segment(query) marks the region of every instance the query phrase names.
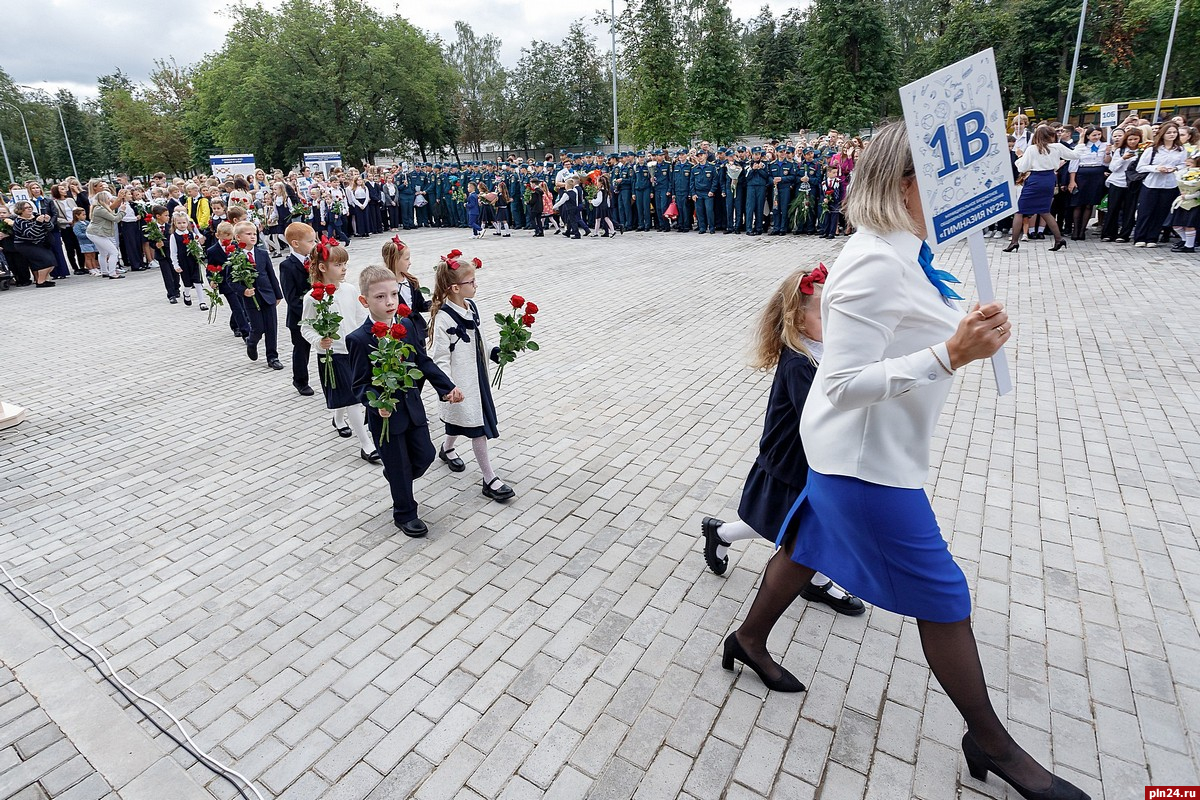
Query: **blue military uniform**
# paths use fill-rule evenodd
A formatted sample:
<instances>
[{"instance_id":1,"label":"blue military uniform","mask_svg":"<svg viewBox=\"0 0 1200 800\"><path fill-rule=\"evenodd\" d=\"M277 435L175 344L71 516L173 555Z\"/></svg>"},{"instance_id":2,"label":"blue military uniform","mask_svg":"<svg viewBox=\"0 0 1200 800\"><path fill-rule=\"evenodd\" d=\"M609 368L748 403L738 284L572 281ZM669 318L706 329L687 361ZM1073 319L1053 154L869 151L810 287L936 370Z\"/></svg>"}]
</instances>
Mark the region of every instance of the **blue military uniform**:
<instances>
[{"instance_id":1,"label":"blue military uniform","mask_svg":"<svg viewBox=\"0 0 1200 800\"><path fill-rule=\"evenodd\" d=\"M690 232L692 213L689 209L691 205L691 183L692 165L686 161L687 150L680 150L677 154L677 160L673 167L672 174L672 192L676 202L678 213L676 230L680 232Z\"/></svg>"},{"instance_id":2,"label":"blue military uniform","mask_svg":"<svg viewBox=\"0 0 1200 800\"><path fill-rule=\"evenodd\" d=\"M795 162L790 159L792 148L787 148L782 151L784 155L783 159L778 158L772 165L771 173L776 192L772 210L772 228L771 235L777 236L784 235L788 224L788 208L791 202L795 186L796 177L795 172Z\"/></svg>"},{"instance_id":3,"label":"blue military uniform","mask_svg":"<svg viewBox=\"0 0 1200 800\"><path fill-rule=\"evenodd\" d=\"M668 161L664 150L655 150L654 154L657 162L656 166L650 171L654 194L655 213L657 218L657 228L664 233L670 230L670 223L664 215L670 203L672 192L672 166Z\"/></svg>"},{"instance_id":4,"label":"blue military uniform","mask_svg":"<svg viewBox=\"0 0 1200 800\"><path fill-rule=\"evenodd\" d=\"M747 168L746 189L746 230L748 235L761 235L763 231L764 219L764 209L767 189L771 182L770 165L761 160L762 148L754 147L751 152L751 161ZM755 161L753 156L760 156L759 160Z\"/></svg>"},{"instance_id":5,"label":"blue military uniform","mask_svg":"<svg viewBox=\"0 0 1200 800\"><path fill-rule=\"evenodd\" d=\"M637 219L637 231L642 232L648 231L652 226L650 211L651 184L649 167L645 163L645 151L639 151L637 158L639 162L631 167L633 192Z\"/></svg>"},{"instance_id":6,"label":"blue military uniform","mask_svg":"<svg viewBox=\"0 0 1200 800\"><path fill-rule=\"evenodd\" d=\"M699 233L715 233L714 199L718 185L716 166L707 162L707 156L705 162L694 166L691 172L692 188L691 192L695 205L698 229Z\"/></svg>"}]
</instances>

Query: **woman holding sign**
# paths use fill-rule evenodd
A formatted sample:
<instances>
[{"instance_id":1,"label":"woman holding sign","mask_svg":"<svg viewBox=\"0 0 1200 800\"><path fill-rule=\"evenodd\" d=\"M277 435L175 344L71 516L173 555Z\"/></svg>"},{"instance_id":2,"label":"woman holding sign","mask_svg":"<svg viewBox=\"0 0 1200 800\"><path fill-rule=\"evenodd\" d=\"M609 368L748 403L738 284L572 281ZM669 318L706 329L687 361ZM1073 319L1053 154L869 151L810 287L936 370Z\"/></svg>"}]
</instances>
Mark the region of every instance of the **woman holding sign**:
<instances>
[{"instance_id":1,"label":"woman holding sign","mask_svg":"<svg viewBox=\"0 0 1200 800\"><path fill-rule=\"evenodd\" d=\"M1055 193L1057 171L1064 160L1077 160L1080 156L1070 148L1057 141L1058 137L1053 127L1043 124L1038 127L1033 135L1032 143L1017 160L1016 167L1019 173L1027 173L1018 200L1018 211L1014 218L1010 244L1002 252L1013 252L1019 249L1018 239L1023 228L1024 217L1042 215L1055 240L1055 245L1049 250L1056 251L1065 247L1066 242L1054 218L1050 213Z\"/></svg>"},{"instance_id":2,"label":"woman holding sign","mask_svg":"<svg viewBox=\"0 0 1200 800\"><path fill-rule=\"evenodd\" d=\"M972 776L982 780L992 771L1025 797L1043 800L1087 800L1088 795L1047 771L1014 741L992 707L971 624L971 602L966 579L948 550L925 490L933 432L958 368L993 355L1011 338L1011 324L1002 304L977 305L964 315L950 274L935 269L905 124L896 122L880 131L855 167L855 182L846 199L846 213L856 229L826 279L821 309L825 348L799 423L809 467L806 487L781 527L778 550L770 561L744 624L725 641L724 664L741 661L755 670L769 687L800 692L804 686L772 658L766 646L772 628L817 570L874 606L916 618L924 653L934 674L968 724L961 744Z\"/></svg>"}]
</instances>

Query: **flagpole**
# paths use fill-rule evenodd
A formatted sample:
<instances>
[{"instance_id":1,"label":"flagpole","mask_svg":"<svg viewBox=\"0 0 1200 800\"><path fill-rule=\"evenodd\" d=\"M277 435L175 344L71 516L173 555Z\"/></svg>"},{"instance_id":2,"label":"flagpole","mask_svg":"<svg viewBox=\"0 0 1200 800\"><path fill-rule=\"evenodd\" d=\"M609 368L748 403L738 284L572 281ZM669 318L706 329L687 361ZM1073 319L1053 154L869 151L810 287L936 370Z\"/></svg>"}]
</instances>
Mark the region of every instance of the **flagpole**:
<instances>
[{"instance_id":1,"label":"flagpole","mask_svg":"<svg viewBox=\"0 0 1200 800\"><path fill-rule=\"evenodd\" d=\"M1165 84L1180 7L1180 0L1176 0L1174 10L1160 81L1152 123L1158 123L1160 111L1165 88Z\"/></svg>"},{"instance_id":2,"label":"flagpole","mask_svg":"<svg viewBox=\"0 0 1200 800\"><path fill-rule=\"evenodd\" d=\"M1070 76L1065 108L1063 112L1062 123L1068 125L1070 113L1082 39L1084 31L1086 13L1089 0L1083 0L1078 28L1073 61Z\"/></svg>"}]
</instances>

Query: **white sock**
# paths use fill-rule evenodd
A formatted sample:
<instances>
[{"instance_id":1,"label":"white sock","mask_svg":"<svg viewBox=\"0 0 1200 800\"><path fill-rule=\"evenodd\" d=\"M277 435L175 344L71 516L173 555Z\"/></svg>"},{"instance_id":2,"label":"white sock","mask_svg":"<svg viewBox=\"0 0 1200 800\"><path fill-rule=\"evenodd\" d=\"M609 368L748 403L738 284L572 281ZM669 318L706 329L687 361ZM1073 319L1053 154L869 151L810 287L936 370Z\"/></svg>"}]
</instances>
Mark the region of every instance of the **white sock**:
<instances>
[{"instance_id":1,"label":"white sock","mask_svg":"<svg viewBox=\"0 0 1200 800\"><path fill-rule=\"evenodd\" d=\"M480 467L485 484L489 484L497 477L491 466L488 452L486 436L472 439L472 447L476 460Z\"/></svg>"},{"instance_id":2,"label":"white sock","mask_svg":"<svg viewBox=\"0 0 1200 800\"><path fill-rule=\"evenodd\" d=\"M716 556L722 559L726 557L729 550L729 545L736 541L750 539L757 537L757 532L741 519L723 523L717 529L718 538L724 543L716 548Z\"/></svg>"},{"instance_id":3,"label":"white sock","mask_svg":"<svg viewBox=\"0 0 1200 800\"><path fill-rule=\"evenodd\" d=\"M369 454L377 450L371 435L365 423L365 409L361 406L352 406L339 409L345 413L346 421L357 437L362 450Z\"/></svg>"},{"instance_id":4,"label":"white sock","mask_svg":"<svg viewBox=\"0 0 1200 800\"><path fill-rule=\"evenodd\" d=\"M1191 229L1185 229L1182 235L1183 240L1186 247L1194 247L1196 239L1196 228Z\"/></svg>"},{"instance_id":5,"label":"white sock","mask_svg":"<svg viewBox=\"0 0 1200 800\"><path fill-rule=\"evenodd\" d=\"M840 599L849 595L829 578L820 572L816 572L810 582L810 584L817 587L821 587L828 583L828 588L827 592L833 599Z\"/></svg>"},{"instance_id":6,"label":"white sock","mask_svg":"<svg viewBox=\"0 0 1200 800\"><path fill-rule=\"evenodd\" d=\"M335 427L339 428L346 427L347 424L346 419L346 407L332 409L332 420Z\"/></svg>"},{"instance_id":7,"label":"white sock","mask_svg":"<svg viewBox=\"0 0 1200 800\"><path fill-rule=\"evenodd\" d=\"M454 451L457 436L451 435L447 435L442 450L447 455Z\"/></svg>"}]
</instances>

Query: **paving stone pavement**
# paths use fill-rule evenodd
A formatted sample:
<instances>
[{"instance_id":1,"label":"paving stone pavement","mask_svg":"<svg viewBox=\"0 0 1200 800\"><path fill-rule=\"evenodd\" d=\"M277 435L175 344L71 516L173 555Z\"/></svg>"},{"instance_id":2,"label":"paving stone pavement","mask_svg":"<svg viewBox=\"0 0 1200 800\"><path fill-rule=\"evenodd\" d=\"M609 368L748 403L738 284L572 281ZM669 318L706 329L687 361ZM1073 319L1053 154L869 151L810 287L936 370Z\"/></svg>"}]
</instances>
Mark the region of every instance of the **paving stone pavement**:
<instances>
[{"instance_id":1,"label":"paving stone pavement","mask_svg":"<svg viewBox=\"0 0 1200 800\"><path fill-rule=\"evenodd\" d=\"M418 275L453 246L485 260L478 291L485 320L516 291L542 306L536 331L543 349L512 364L497 398L502 438L493 444L493 463L519 495L506 507L482 498L475 464L458 476L437 465L416 485L430 537L411 541L392 527L384 477L332 432L320 398L299 398L284 373L248 361L222 319L209 327L198 309L165 303L157 273L137 273L118 284L75 276L52 291L0 293L0 334L7 343L0 396L30 408L29 421L0 435L0 560L105 651L126 679L182 716L199 743L255 780L265 796L290 799L471 798L826 798L1016 798L1016 793L969 778L957 746L963 724L925 667L914 622L877 609L851 619L799 602L779 625L770 646L810 688L799 696L770 695L752 673L721 670L719 643L746 611L771 547L758 541L736 545L724 579L706 572L697 540L702 515L733 515L757 442L770 378L744 366L752 320L768 291L793 267L834 259L840 241L646 234L577 242L521 235L470 242L460 231L407 233ZM972 587L977 635L996 706L1026 747L1098 798L1142 797L1145 784L1200 784L1200 546L1200 434L1197 424L1197 259L1085 242L1053 255L1032 243L1010 256L989 242L998 290L1015 318L1014 395L998 399L986 364L963 369L936 435L929 487L937 514ZM218 798L234 797L232 788L176 749L177 761ZM351 246L353 269L376 260L380 237ZM965 247L957 246L938 261L970 282ZM0 707L0 734L21 710L19 696Z\"/></svg>"}]
</instances>

